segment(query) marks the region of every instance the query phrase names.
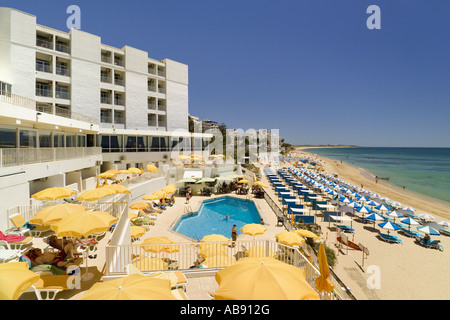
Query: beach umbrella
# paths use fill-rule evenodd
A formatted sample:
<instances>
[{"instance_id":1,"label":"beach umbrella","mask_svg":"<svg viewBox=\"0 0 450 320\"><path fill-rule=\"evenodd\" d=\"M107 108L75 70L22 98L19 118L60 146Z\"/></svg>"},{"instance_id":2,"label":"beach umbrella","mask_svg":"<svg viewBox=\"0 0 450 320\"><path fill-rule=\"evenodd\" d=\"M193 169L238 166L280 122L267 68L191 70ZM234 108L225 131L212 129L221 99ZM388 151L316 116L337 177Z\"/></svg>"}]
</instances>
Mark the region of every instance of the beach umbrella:
<instances>
[{"instance_id":1,"label":"beach umbrella","mask_svg":"<svg viewBox=\"0 0 450 320\"><path fill-rule=\"evenodd\" d=\"M328 292L332 292L334 288L333 284L329 279L330 274L330 270L328 265L327 258L325 250L324 245L325 244L321 243L319 249L318 255L320 275L319 277L315 279L316 288L321 294L323 291Z\"/></svg>"},{"instance_id":2,"label":"beach umbrella","mask_svg":"<svg viewBox=\"0 0 450 320\"><path fill-rule=\"evenodd\" d=\"M211 256L227 256L228 254L228 249L226 245L225 246L220 244L221 243L203 243L199 245L200 249L199 255L205 258Z\"/></svg>"},{"instance_id":3,"label":"beach umbrella","mask_svg":"<svg viewBox=\"0 0 450 320\"><path fill-rule=\"evenodd\" d=\"M134 168L129 168L127 169L130 173L135 174L142 174L143 172L141 169L137 168L136 168L132 167Z\"/></svg>"},{"instance_id":4,"label":"beach umbrella","mask_svg":"<svg viewBox=\"0 0 450 320\"><path fill-rule=\"evenodd\" d=\"M373 222L380 221L384 221L385 219L379 215L375 213L373 213L365 217L367 219L375 221Z\"/></svg>"},{"instance_id":5,"label":"beach umbrella","mask_svg":"<svg viewBox=\"0 0 450 320\"><path fill-rule=\"evenodd\" d=\"M167 196L167 195L164 191L158 190L159 191L155 191L152 195L156 196L159 200L162 199L166 198Z\"/></svg>"},{"instance_id":6,"label":"beach umbrella","mask_svg":"<svg viewBox=\"0 0 450 320\"><path fill-rule=\"evenodd\" d=\"M215 255L213 256L206 256L204 261L200 264L204 266L204 267L213 268L222 267L226 267L234 264L236 261L234 258L226 255Z\"/></svg>"},{"instance_id":7,"label":"beach umbrella","mask_svg":"<svg viewBox=\"0 0 450 320\"><path fill-rule=\"evenodd\" d=\"M210 234L212 235L207 235L202 238L200 242L228 242L230 239L220 234ZM227 245L227 243L225 243L221 245Z\"/></svg>"},{"instance_id":8,"label":"beach umbrella","mask_svg":"<svg viewBox=\"0 0 450 320\"><path fill-rule=\"evenodd\" d=\"M248 184L249 182L249 180L245 179L241 179L243 180L239 180L238 183L243 184Z\"/></svg>"},{"instance_id":9,"label":"beach umbrella","mask_svg":"<svg viewBox=\"0 0 450 320\"><path fill-rule=\"evenodd\" d=\"M50 228L55 231L58 237L76 237L80 238L102 233L108 230L118 219L112 216L108 212L96 211L84 211L84 212L72 214L53 224Z\"/></svg>"},{"instance_id":10,"label":"beach umbrella","mask_svg":"<svg viewBox=\"0 0 450 320\"><path fill-rule=\"evenodd\" d=\"M308 230L302 229L299 229L291 231L303 237L317 239L315 240L320 240L320 237L318 236L314 233Z\"/></svg>"},{"instance_id":11,"label":"beach umbrella","mask_svg":"<svg viewBox=\"0 0 450 320\"><path fill-rule=\"evenodd\" d=\"M433 228L429 226L421 226L416 228L418 229L417 230L422 232L426 234L433 235L440 235L440 232Z\"/></svg>"},{"instance_id":12,"label":"beach umbrella","mask_svg":"<svg viewBox=\"0 0 450 320\"><path fill-rule=\"evenodd\" d=\"M114 177L119 173L111 172L103 172L105 173L101 173L97 175L98 178L102 178L106 179Z\"/></svg>"},{"instance_id":13,"label":"beach umbrella","mask_svg":"<svg viewBox=\"0 0 450 320\"><path fill-rule=\"evenodd\" d=\"M438 221L437 224L441 225L445 227L446 227L450 226L450 222L446 221Z\"/></svg>"},{"instance_id":14,"label":"beach umbrella","mask_svg":"<svg viewBox=\"0 0 450 320\"><path fill-rule=\"evenodd\" d=\"M319 300L317 292L309 285L305 278L304 270L300 269L270 257L264 258L255 258L247 257L240 259L231 266L217 272L215 278L219 286L214 295L214 300Z\"/></svg>"},{"instance_id":15,"label":"beach umbrella","mask_svg":"<svg viewBox=\"0 0 450 320\"><path fill-rule=\"evenodd\" d=\"M401 222L408 225L409 226L409 230L411 225L419 225L419 222L418 222L410 217L406 217L408 218L401 219L400 222Z\"/></svg>"},{"instance_id":16,"label":"beach umbrella","mask_svg":"<svg viewBox=\"0 0 450 320\"><path fill-rule=\"evenodd\" d=\"M390 223L392 222L386 221L388 222L379 223L378 225L382 228L388 230L388 235L391 230L395 231L401 228L399 228L399 227L394 224Z\"/></svg>"},{"instance_id":17,"label":"beach umbrella","mask_svg":"<svg viewBox=\"0 0 450 320\"><path fill-rule=\"evenodd\" d=\"M389 211L390 209L384 205L382 204L377 206L374 208L381 211Z\"/></svg>"},{"instance_id":18,"label":"beach umbrella","mask_svg":"<svg viewBox=\"0 0 450 320\"><path fill-rule=\"evenodd\" d=\"M151 164L147 164L146 167L147 171L151 172L149 173L154 173L158 172L158 168L155 165Z\"/></svg>"},{"instance_id":19,"label":"beach umbrella","mask_svg":"<svg viewBox=\"0 0 450 320\"><path fill-rule=\"evenodd\" d=\"M363 202L367 202L371 200L363 196L358 199L358 200Z\"/></svg>"},{"instance_id":20,"label":"beach umbrella","mask_svg":"<svg viewBox=\"0 0 450 320\"><path fill-rule=\"evenodd\" d=\"M130 227L131 239L132 239L140 237L144 235L146 231L146 229L142 227L136 226L132 226Z\"/></svg>"},{"instance_id":21,"label":"beach umbrella","mask_svg":"<svg viewBox=\"0 0 450 320\"><path fill-rule=\"evenodd\" d=\"M407 206L400 208L406 211L414 211L412 212L416 211L416 209L412 207Z\"/></svg>"},{"instance_id":22,"label":"beach umbrella","mask_svg":"<svg viewBox=\"0 0 450 320\"><path fill-rule=\"evenodd\" d=\"M131 173L127 170L119 170L119 174L129 174Z\"/></svg>"},{"instance_id":23,"label":"beach umbrella","mask_svg":"<svg viewBox=\"0 0 450 320\"><path fill-rule=\"evenodd\" d=\"M369 213L373 211L369 208L365 206L361 206L361 207L356 208L356 212L357 211L361 213Z\"/></svg>"},{"instance_id":24,"label":"beach umbrella","mask_svg":"<svg viewBox=\"0 0 450 320\"><path fill-rule=\"evenodd\" d=\"M29 270L29 266L27 262L10 262L6 263L0 263L0 300L18 300L21 294L30 287L37 282L40 278L38 274L33 272Z\"/></svg>"},{"instance_id":25,"label":"beach umbrella","mask_svg":"<svg viewBox=\"0 0 450 320\"><path fill-rule=\"evenodd\" d=\"M83 212L89 209L88 208L78 204L65 203L67 204L59 204L47 207L41 210L31 219L29 221L30 224L46 225L50 225L56 222L61 220L71 214L76 213Z\"/></svg>"},{"instance_id":26,"label":"beach umbrella","mask_svg":"<svg viewBox=\"0 0 450 320\"><path fill-rule=\"evenodd\" d=\"M64 187L51 187L53 188L48 188L43 190L36 193L31 196L33 199L40 200L49 200L53 201L59 199L67 198L75 194L76 192L77 191Z\"/></svg>"},{"instance_id":27,"label":"beach umbrella","mask_svg":"<svg viewBox=\"0 0 450 320\"><path fill-rule=\"evenodd\" d=\"M136 210L140 210L148 208L150 205L149 203L145 202L137 202L129 206L130 209Z\"/></svg>"},{"instance_id":28,"label":"beach umbrella","mask_svg":"<svg viewBox=\"0 0 450 320\"><path fill-rule=\"evenodd\" d=\"M359 203L355 202L351 202L347 204L346 205L346 206L354 208L362 207Z\"/></svg>"},{"instance_id":29,"label":"beach umbrella","mask_svg":"<svg viewBox=\"0 0 450 320\"><path fill-rule=\"evenodd\" d=\"M259 235L262 234L267 231L267 228L264 226L265 225L252 223L253 224L247 224L243 226L240 230L245 234L250 235L254 238L255 235Z\"/></svg>"},{"instance_id":30,"label":"beach umbrella","mask_svg":"<svg viewBox=\"0 0 450 320\"><path fill-rule=\"evenodd\" d=\"M132 274L115 280L113 280L95 283L91 288L84 293L80 300L176 300L175 296L171 293L171 284L170 280L150 277L140 274Z\"/></svg>"},{"instance_id":31,"label":"beach umbrella","mask_svg":"<svg viewBox=\"0 0 450 320\"><path fill-rule=\"evenodd\" d=\"M162 191L168 194L172 194L176 192L177 189L175 185L173 184L169 185L168 185L162 188L161 191Z\"/></svg>"},{"instance_id":32,"label":"beach umbrella","mask_svg":"<svg viewBox=\"0 0 450 320\"><path fill-rule=\"evenodd\" d=\"M392 201L394 202L390 202L390 204L391 206L400 207L403 205L397 201Z\"/></svg>"},{"instance_id":33,"label":"beach umbrella","mask_svg":"<svg viewBox=\"0 0 450 320\"><path fill-rule=\"evenodd\" d=\"M305 243L305 239L297 234L291 231L282 231L275 236L278 241L279 242L286 245L291 246L300 246L304 241Z\"/></svg>"},{"instance_id":34,"label":"beach umbrella","mask_svg":"<svg viewBox=\"0 0 450 320\"><path fill-rule=\"evenodd\" d=\"M152 194L150 195L148 195L142 198L143 200L150 201L155 201L160 199L160 197L156 195Z\"/></svg>"},{"instance_id":35,"label":"beach umbrella","mask_svg":"<svg viewBox=\"0 0 450 320\"><path fill-rule=\"evenodd\" d=\"M141 271L147 271L166 270L168 267L169 263L165 260L161 258L157 257L145 257L143 258L137 259L133 261L132 260L132 265Z\"/></svg>"},{"instance_id":36,"label":"beach umbrella","mask_svg":"<svg viewBox=\"0 0 450 320\"><path fill-rule=\"evenodd\" d=\"M215 182L216 180L217 179L206 177L204 178L203 178L197 181L196 184L205 183Z\"/></svg>"},{"instance_id":37,"label":"beach umbrella","mask_svg":"<svg viewBox=\"0 0 450 320\"><path fill-rule=\"evenodd\" d=\"M118 184L113 184L102 187L101 189L105 190L110 190L116 193L116 194L123 193L131 194L131 192L129 189L122 185Z\"/></svg>"},{"instance_id":38,"label":"beach umbrella","mask_svg":"<svg viewBox=\"0 0 450 320\"><path fill-rule=\"evenodd\" d=\"M401 218L405 216L399 212L395 211L390 211L392 212L387 213L387 216L392 217L394 218L394 222L396 217L397 218Z\"/></svg>"},{"instance_id":39,"label":"beach umbrella","mask_svg":"<svg viewBox=\"0 0 450 320\"><path fill-rule=\"evenodd\" d=\"M86 201L88 202L93 201L97 201L104 197L116 194L116 191L107 188L101 187L97 188L86 191L79 195L76 199L79 201Z\"/></svg>"},{"instance_id":40,"label":"beach umbrella","mask_svg":"<svg viewBox=\"0 0 450 320\"><path fill-rule=\"evenodd\" d=\"M162 236L157 236L155 237L151 237L144 240L141 244L143 249L147 252L160 252L164 251L170 253L174 252L179 251L179 246L177 245L173 245L175 242L169 238Z\"/></svg>"},{"instance_id":41,"label":"beach umbrella","mask_svg":"<svg viewBox=\"0 0 450 320\"><path fill-rule=\"evenodd\" d=\"M423 214L419 214L418 216L423 219L426 220L433 220L436 218L432 215L427 213L421 213Z\"/></svg>"},{"instance_id":42,"label":"beach umbrella","mask_svg":"<svg viewBox=\"0 0 450 320\"><path fill-rule=\"evenodd\" d=\"M264 188L268 188L268 186L261 181L257 181L253 183L253 185L257 185L262 187Z\"/></svg>"},{"instance_id":43,"label":"beach umbrella","mask_svg":"<svg viewBox=\"0 0 450 320\"><path fill-rule=\"evenodd\" d=\"M376 206L380 205L376 202L372 200L369 201L365 204L372 206Z\"/></svg>"}]
</instances>

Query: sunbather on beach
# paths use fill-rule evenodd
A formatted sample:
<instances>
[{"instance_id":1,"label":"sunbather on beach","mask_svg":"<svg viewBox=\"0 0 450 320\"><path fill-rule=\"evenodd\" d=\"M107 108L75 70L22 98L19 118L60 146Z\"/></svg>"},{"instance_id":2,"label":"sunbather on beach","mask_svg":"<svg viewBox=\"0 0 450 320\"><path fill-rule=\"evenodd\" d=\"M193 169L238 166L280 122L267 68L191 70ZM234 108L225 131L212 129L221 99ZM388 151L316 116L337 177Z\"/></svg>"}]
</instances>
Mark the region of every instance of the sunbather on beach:
<instances>
[{"instance_id":1,"label":"sunbather on beach","mask_svg":"<svg viewBox=\"0 0 450 320\"><path fill-rule=\"evenodd\" d=\"M42 250L38 248L28 250L27 256L31 261L34 265L38 265L49 264L54 265L58 267L64 267L70 263L72 263L74 259L65 259L71 256L63 250L59 252L55 253L51 252L42 252Z\"/></svg>"}]
</instances>

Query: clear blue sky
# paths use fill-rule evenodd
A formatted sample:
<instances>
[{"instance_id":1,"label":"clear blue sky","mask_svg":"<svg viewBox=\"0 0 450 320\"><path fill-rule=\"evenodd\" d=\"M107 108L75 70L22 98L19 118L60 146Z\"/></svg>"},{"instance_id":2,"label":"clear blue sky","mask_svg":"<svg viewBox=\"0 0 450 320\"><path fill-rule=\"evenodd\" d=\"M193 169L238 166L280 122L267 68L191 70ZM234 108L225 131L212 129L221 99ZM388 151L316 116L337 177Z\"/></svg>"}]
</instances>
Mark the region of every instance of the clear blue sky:
<instances>
[{"instance_id":1,"label":"clear blue sky","mask_svg":"<svg viewBox=\"0 0 450 320\"><path fill-rule=\"evenodd\" d=\"M267 1L261 0L105 1L22 1L1 1L0 5L14 8L36 15L40 24L66 31L66 8L72 4L80 6L82 13L82 30L101 36L103 43L117 47L129 45L149 52L150 57L157 59L169 58L189 65L189 111L193 115L226 123L229 128L279 129L282 136L294 144L352 144L366 146L450 146L450 1L446 0L385 0L293 0ZM370 30L366 27L367 7L374 4L381 8L381 30Z\"/></svg>"}]
</instances>

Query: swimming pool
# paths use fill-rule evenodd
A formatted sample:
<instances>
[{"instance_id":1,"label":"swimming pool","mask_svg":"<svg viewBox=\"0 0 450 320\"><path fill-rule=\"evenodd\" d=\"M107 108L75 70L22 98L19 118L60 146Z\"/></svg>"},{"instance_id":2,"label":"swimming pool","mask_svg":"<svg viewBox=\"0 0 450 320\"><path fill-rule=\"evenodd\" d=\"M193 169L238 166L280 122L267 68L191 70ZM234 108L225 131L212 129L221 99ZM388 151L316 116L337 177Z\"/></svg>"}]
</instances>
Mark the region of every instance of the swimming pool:
<instances>
[{"instance_id":1,"label":"swimming pool","mask_svg":"<svg viewBox=\"0 0 450 320\"><path fill-rule=\"evenodd\" d=\"M246 200L230 197L222 197L220 198L203 201L199 211L193 214L184 216L177 223L173 230L196 240L201 240L205 235L214 234L220 234L231 239L231 230L234 223L237 226L238 234L241 234L240 228L249 223L260 223L261 217L253 201ZM225 217L228 213L229 218Z\"/></svg>"}]
</instances>

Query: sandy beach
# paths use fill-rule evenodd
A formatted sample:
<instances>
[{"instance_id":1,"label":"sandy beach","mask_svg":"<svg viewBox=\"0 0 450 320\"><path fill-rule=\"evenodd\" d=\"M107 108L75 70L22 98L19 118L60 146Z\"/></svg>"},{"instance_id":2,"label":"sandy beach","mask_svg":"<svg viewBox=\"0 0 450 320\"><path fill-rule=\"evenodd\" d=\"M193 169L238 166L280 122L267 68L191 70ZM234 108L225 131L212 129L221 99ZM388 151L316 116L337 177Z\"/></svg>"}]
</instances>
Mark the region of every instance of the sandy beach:
<instances>
[{"instance_id":1,"label":"sandy beach","mask_svg":"<svg viewBox=\"0 0 450 320\"><path fill-rule=\"evenodd\" d=\"M338 263L333 269L350 289L357 299L367 300L414 299L436 299L450 299L450 280L448 276L450 269L450 237L442 235L431 237L440 241L444 248L443 252L433 249L428 249L417 244L413 238L409 238L397 232L393 231L396 236L403 240L403 244L391 244L380 240L376 235L381 229L377 225L375 230L372 224L363 224L353 220L352 226L355 230L354 235L350 235L349 239L356 243L361 243L369 249L369 255L362 266L362 251L344 249L338 252L335 227L328 228L329 223L318 221L327 239L328 245L338 253ZM343 180L371 191L417 209L417 214L425 212L430 213L436 217L436 221L450 219L450 206L437 200L432 199L395 187L384 181L375 182L374 176L362 169L309 153L305 150L297 150L298 153L315 158L321 163L326 173L332 174L336 173Z\"/></svg>"}]
</instances>

